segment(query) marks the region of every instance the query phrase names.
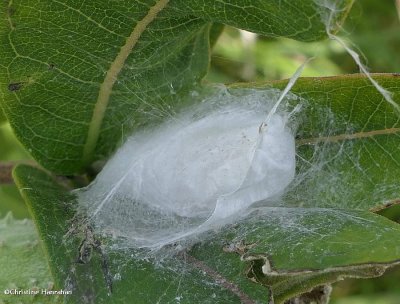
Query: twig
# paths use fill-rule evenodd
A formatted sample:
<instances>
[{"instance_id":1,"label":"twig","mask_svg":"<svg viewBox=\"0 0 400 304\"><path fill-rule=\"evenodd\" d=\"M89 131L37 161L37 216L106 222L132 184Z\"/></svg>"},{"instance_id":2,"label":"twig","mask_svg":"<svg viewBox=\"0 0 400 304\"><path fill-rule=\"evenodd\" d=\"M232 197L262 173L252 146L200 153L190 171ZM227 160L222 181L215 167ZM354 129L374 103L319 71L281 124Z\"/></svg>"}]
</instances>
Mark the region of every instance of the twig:
<instances>
[{"instance_id":1,"label":"twig","mask_svg":"<svg viewBox=\"0 0 400 304\"><path fill-rule=\"evenodd\" d=\"M24 160L20 161L12 161L0 162L0 185L3 184L13 184L14 182L12 176L12 171L15 165L25 163L23 164L37 165L34 161Z\"/></svg>"},{"instance_id":2,"label":"twig","mask_svg":"<svg viewBox=\"0 0 400 304\"><path fill-rule=\"evenodd\" d=\"M13 182L12 174L12 170L15 164L16 163L5 162L7 163L0 163L0 184L12 184Z\"/></svg>"}]
</instances>

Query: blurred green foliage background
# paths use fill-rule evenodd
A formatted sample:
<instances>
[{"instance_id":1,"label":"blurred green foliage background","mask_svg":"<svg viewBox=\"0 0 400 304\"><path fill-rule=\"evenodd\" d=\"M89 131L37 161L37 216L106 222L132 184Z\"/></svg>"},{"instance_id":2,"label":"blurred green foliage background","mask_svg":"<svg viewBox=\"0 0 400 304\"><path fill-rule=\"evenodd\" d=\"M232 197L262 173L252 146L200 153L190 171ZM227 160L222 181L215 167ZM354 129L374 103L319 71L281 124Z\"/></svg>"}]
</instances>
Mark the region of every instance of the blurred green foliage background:
<instances>
[{"instance_id":1,"label":"blurred green foliage background","mask_svg":"<svg viewBox=\"0 0 400 304\"><path fill-rule=\"evenodd\" d=\"M250 33L226 27L220 37L213 50L210 69L205 81L229 83L247 81L264 81L288 78L305 59L311 57L316 57L304 70L303 76L328 76L359 72L354 62L336 42L328 40L311 43L304 43L282 38L270 38L260 37ZM400 21L396 5L396 0L357 0L340 35L345 38L363 55L363 59L372 72L383 72L400 73ZM367 280L348 280L335 284L333 299L333 304L400 304L400 269L392 269L383 277ZM0 109L0 162L18 161L29 159L29 155L18 142ZM15 186L11 185L0 185L0 218L11 210L15 218L28 218L29 214ZM396 206L384 211L382 215L400 223L400 207Z\"/></svg>"},{"instance_id":2,"label":"blurred green foliage background","mask_svg":"<svg viewBox=\"0 0 400 304\"><path fill-rule=\"evenodd\" d=\"M29 155L22 147L15 137L8 123L3 120L0 124L0 162L11 162L30 159ZM17 189L14 185L0 185L0 217L3 217L7 212L12 211L15 218L21 219L29 217L29 214L25 205L21 198Z\"/></svg>"},{"instance_id":3,"label":"blurred green foliage background","mask_svg":"<svg viewBox=\"0 0 400 304\"><path fill-rule=\"evenodd\" d=\"M304 70L303 76L330 76L358 72L358 68L352 59L337 42L328 40L311 43L305 43L283 38L269 38L257 36L251 33L226 27L214 48L211 60L211 68L207 80L211 82L222 82L227 83L247 81L258 81L273 80L289 78L300 64L307 58L315 57ZM396 8L396 0L357 0L339 36L346 38L352 48L358 51L371 72L377 73L400 72L400 23Z\"/></svg>"}]
</instances>

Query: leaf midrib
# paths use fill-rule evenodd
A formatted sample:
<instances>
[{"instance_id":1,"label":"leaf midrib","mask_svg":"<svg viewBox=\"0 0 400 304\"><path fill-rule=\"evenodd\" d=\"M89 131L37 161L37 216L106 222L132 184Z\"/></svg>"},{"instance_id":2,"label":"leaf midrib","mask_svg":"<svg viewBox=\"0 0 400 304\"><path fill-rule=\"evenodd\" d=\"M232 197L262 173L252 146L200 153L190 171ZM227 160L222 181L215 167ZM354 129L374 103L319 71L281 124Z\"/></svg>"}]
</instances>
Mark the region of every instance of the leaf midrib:
<instances>
[{"instance_id":1,"label":"leaf midrib","mask_svg":"<svg viewBox=\"0 0 400 304\"><path fill-rule=\"evenodd\" d=\"M149 10L143 19L136 23L130 35L111 64L107 72L103 82L100 87L97 99L89 126L87 137L83 151L82 162L85 167L90 164L93 158L94 153L100 134L100 130L111 95L113 88L124 65L129 55L132 51L143 33L149 25L166 6L170 0L158 0Z\"/></svg>"},{"instance_id":2,"label":"leaf midrib","mask_svg":"<svg viewBox=\"0 0 400 304\"><path fill-rule=\"evenodd\" d=\"M322 142L326 143L327 142L341 142L341 141L357 139L368 138L381 135L388 135L395 134L400 132L400 128L389 128L385 129L375 130L363 132L349 133L330 136L324 136L312 138L299 139L295 141L297 146L318 144Z\"/></svg>"}]
</instances>

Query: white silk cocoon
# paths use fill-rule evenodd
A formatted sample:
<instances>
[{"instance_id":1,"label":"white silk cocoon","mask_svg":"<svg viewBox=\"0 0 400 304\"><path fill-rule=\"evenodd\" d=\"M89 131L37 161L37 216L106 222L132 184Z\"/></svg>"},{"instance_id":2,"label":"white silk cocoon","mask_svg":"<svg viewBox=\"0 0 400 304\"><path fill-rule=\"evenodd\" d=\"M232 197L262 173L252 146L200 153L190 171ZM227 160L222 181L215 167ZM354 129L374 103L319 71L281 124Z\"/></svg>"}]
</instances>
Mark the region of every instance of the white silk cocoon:
<instances>
[{"instance_id":1,"label":"white silk cocoon","mask_svg":"<svg viewBox=\"0 0 400 304\"><path fill-rule=\"evenodd\" d=\"M89 217L100 231L130 240L135 247L158 247L216 227L245 213L248 208L256 202L265 201L276 197L283 192L293 179L295 174L295 145L293 133L287 126L288 114L281 110L271 116L266 126L262 124L279 96L279 90L248 90L239 96L234 96L224 90L177 115L157 128L138 133L129 138L126 142L109 161L93 183L85 189L78 191L79 204L85 207Z\"/></svg>"},{"instance_id":2,"label":"white silk cocoon","mask_svg":"<svg viewBox=\"0 0 400 304\"><path fill-rule=\"evenodd\" d=\"M256 203L272 206L293 180L295 175L295 144L293 132L288 126L289 114L287 108L280 103L285 98L296 98L287 95L303 69L304 63L292 77L284 91L274 90L236 90L233 95L224 88L217 91L200 102L178 114L173 113L164 123L157 127L140 131L132 135L109 161L93 183L86 188L75 191L79 203L98 233L111 235L124 240L124 246L155 249L182 240L190 240L199 234L235 221L249 213ZM328 37L338 42L353 58L363 72L386 100L400 113L400 108L392 99L391 93L379 85L370 75L356 52L348 47L344 40L333 34L336 18L346 7L346 2L339 0L313 0L320 9L321 21L325 24ZM323 165L317 164L308 172L313 172Z\"/></svg>"}]
</instances>

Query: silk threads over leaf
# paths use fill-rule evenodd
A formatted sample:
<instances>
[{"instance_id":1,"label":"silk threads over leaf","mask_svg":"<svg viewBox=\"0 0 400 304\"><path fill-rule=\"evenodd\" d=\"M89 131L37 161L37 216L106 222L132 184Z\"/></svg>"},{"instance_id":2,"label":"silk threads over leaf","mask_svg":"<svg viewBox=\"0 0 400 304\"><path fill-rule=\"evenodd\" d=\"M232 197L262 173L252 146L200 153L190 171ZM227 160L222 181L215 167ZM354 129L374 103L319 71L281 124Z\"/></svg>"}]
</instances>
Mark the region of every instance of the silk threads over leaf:
<instances>
[{"instance_id":1,"label":"silk threads over leaf","mask_svg":"<svg viewBox=\"0 0 400 304\"><path fill-rule=\"evenodd\" d=\"M293 132L287 125L294 111L290 113L286 106L274 107L279 99L284 97L279 90L245 90L234 96L224 88L220 88L196 105L185 110L160 126L135 134L118 150L92 184L87 188L78 191L79 200L96 227L103 233L126 239L135 247L156 248L223 225L246 213L249 207L256 203L272 200L282 194L295 176L295 144Z\"/></svg>"}]
</instances>

